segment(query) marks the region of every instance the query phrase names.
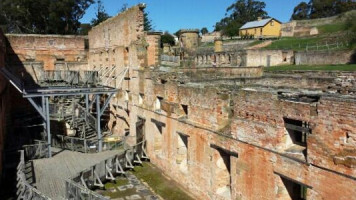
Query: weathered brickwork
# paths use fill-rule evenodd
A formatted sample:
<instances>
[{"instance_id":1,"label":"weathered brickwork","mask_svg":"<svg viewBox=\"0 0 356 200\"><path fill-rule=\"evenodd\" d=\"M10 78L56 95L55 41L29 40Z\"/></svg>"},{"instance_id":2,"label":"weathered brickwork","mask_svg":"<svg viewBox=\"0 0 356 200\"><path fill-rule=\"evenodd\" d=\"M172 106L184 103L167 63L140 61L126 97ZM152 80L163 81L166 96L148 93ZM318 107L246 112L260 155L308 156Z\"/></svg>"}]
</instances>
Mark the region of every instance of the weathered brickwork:
<instances>
[{"instance_id":1,"label":"weathered brickwork","mask_svg":"<svg viewBox=\"0 0 356 200\"><path fill-rule=\"evenodd\" d=\"M137 93L144 94L144 102L138 102L139 98L132 98L130 117L130 135L135 136L136 129L135 124L140 116L145 119L145 136L147 140L147 146L151 161L161 168L170 176L176 179L201 199L290 199L284 180L290 179L307 187L307 196L311 199L353 199L356 192L355 188L349 187L342 189L348 185L355 185L355 172L353 151L355 150L353 133L355 128L346 121L331 126L324 124L338 109L329 105L323 106L328 100L334 103L346 101L337 94L331 101L326 95L315 102L306 102L279 98L277 89L264 89L260 87L247 87L236 90L231 94L222 92L222 88L197 86L179 85L168 82L163 84L158 81L148 79L150 73L146 72L139 77L145 77L144 82ZM296 152L289 152L289 148L293 145L286 129L284 118L306 121L310 124L311 132L307 137L306 155ZM183 133L187 139L187 165L182 165L179 139ZM348 104L342 103L344 109L352 112L354 104L351 98ZM155 101L157 96L161 97L161 110L156 109ZM227 154L230 164L227 168L223 163ZM182 105L188 105L188 114L184 112ZM328 184L335 184L335 188L329 189ZM328 127L327 132L317 126ZM313 87L305 84L305 90ZM333 154L340 155L337 159L333 158ZM347 128L340 133L340 127ZM349 142L346 148L341 146L345 146L345 141ZM329 80L327 84L332 85L333 81ZM259 82L264 85L262 77ZM132 96L137 95L131 90ZM342 120L335 116L335 120Z\"/></svg>"},{"instance_id":2,"label":"weathered brickwork","mask_svg":"<svg viewBox=\"0 0 356 200\"><path fill-rule=\"evenodd\" d=\"M86 62L87 58L87 53L85 49L85 41L86 37L80 36L72 36L50 35L31 35L11 34L6 35L9 43L9 49L7 57L7 63L12 64L17 64L25 62L41 62L45 70L54 70L57 62L61 63L65 62L67 63Z\"/></svg>"},{"instance_id":3,"label":"weathered brickwork","mask_svg":"<svg viewBox=\"0 0 356 200\"><path fill-rule=\"evenodd\" d=\"M121 67L134 67L145 66L147 65L146 50L147 44L144 37L143 26L143 13L144 5L133 7L118 15L109 19L94 27L92 29L89 33L89 45L90 49L89 54L89 66L100 67L114 66Z\"/></svg>"}]
</instances>

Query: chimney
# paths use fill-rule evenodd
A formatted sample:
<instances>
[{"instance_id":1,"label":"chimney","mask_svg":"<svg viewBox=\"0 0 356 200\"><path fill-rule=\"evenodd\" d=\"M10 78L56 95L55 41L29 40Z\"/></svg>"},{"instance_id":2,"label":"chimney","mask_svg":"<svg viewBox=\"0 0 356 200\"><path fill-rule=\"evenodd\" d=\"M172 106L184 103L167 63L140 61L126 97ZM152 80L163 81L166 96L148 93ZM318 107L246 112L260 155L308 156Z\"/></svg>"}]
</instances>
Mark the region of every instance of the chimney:
<instances>
[{"instance_id":1,"label":"chimney","mask_svg":"<svg viewBox=\"0 0 356 200\"><path fill-rule=\"evenodd\" d=\"M257 21L261 21L262 19L262 17L258 17L257 20Z\"/></svg>"}]
</instances>

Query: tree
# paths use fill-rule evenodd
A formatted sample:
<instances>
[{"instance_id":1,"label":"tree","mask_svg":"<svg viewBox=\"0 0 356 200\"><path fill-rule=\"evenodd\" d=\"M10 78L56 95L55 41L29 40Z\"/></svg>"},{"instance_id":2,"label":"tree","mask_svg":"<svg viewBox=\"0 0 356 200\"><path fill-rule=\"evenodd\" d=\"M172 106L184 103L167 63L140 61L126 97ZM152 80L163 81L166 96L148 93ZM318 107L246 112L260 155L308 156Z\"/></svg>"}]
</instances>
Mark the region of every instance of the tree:
<instances>
[{"instance_id":1,"label":"tree","mask_svg":"<svg viewBox=\"0 0 356 200\"><path fill-rule=\"evenodd\" d=\"M9 33L27 33L50 34L76 34L80 25L79 19L83 17L85 11L93 2L93 0L18 0L0 0L0 19L3 24Z\"/></svg>"},{"instance_id":2,"label":"tree","mask_svg":"<svg viewBox=\"0 0 356 200\"><path fill-rule=\"evenodd\" d=\"M216 23L215 27L215 31L222 31L222 35L233 36L238 35L239 29L241 26L247 22L256 20L259 17L266 17L268 16L266 11L264 10L266 6L267 5L263 2L255 0L237 0L237 1L228 7L225 15L228 17L223 18L221 21Z\"/></svg>"},{"instance_id":3,"label":"tree","mask_svg":"<svg viewBox=\"0 0 356 200\"><path fill-rule=\"evenodd\" d=\"M97 3L97 7L96 18L93 18L91 21L91 26L95 26L106 20L111 17L107 14L107 13L101 0L98 0Z\"/></svg>"},{"instance_id":4,"label":"tree","mask_svg":"<svg viewBox=\"0 0 356 200\"><path fill-rule=\"evenodd\" d=\"M296 20L307 19L309 17L310 7L306 2L302 2L296 6L293 11L292 17L291 18L292 20Z\"/></svg>"},{"instance_id":5,"label":"tree","mask_svg":"<svg viewBox=\"0 0 356 200\"><path fill-rule=\"evenodd\" d=\"M161 37L161 47L163 47L163 44L166 43L170 44L171 46L175 45L175 40L173 36L166 31Z\"/></svg>"},{"instance_id":6,"label":"tree","mask_svg":"<svg viewBox=\"0 0 356 200\"><path fill-rule=\"evenodd\" d=\"M302 2L295 7L291 19L297 20L306 19L311 19L328 17L336 15L347 11L356 9L356 4L355 0L310 0L309 3L303 2Z\"/></svg>"},{"instance_id":7,"label":"tree","mask_svg":"<svg viewBox=\"0 0 356 200\"><path fill-rule=\"evenodd\" d=\"M153 30L152 21L153 20L149 19L148 15L149 13L145 11L144 12L144 31L151 31Z\"/></svg>"},{"instance_id":8,"label":"tree","mask_svg":"<svg viewBox=\"0 0 356 200\"><path fill-rule=\"evenodd\" d=\"M203 27L200 31L202 35L209 33L208 29L205 27Z\"/></svg>"}]
</instances>

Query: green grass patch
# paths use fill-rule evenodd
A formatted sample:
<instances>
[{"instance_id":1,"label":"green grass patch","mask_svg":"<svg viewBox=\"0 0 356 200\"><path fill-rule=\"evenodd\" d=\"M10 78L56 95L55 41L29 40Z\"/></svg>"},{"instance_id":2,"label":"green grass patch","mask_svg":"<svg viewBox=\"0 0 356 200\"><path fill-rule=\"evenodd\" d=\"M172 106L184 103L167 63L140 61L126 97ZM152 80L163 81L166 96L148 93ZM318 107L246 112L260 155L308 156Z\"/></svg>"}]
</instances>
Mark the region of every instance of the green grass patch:
<instances>
[{"instance_id":1,"label":"green grass patch","mask_svg":"<svg viewBox=\"0 0 356 200\"><path fill-rule=\"evenodd\" d=\"M308 65L296 65L280 66L266 67L265 66L264 71L268 72L279 71L285 71L298 70L305 71L309 70L326 71L356 71L356 64L351 64L347 65L320 65L316 66Z\"/></svg>"},{"instance_id":2,"label":"green grass patch","mask_svg":"<svg viewBox=\"0 0 356 200\"><path fill-rule=\"evenodd\" d=\"M137 165L134 169L133 174L148 184L154 191L156 193L162 197L163 199L176 200L182 200L180 199L189 200L194 200L190 196L180 189L178 185L172 180L168 180L162 173L159 169L148 163L143 163L143 167Z\"/></svg>"},{"instance_id":3,"label":"green grass patch","mask_svg":"<svg viewBox=\"0 0 356 200\"><path fill-rule=\"evenodd\" d=\"M125 190L126 191L119 191L117 188L117 187L129 184L129 182L126 178L122 177L119 177L115 179L115 182L108 182L104 184L104 186L105 190L100 192L99 193L104 196L108 196L111 198L123 198L123 197L131 195L136 194L136 190L134 188ZM114 191L115 189L115 193Z\"/></svg>"},{"instance_id":4,"label":"green grass patch","mask_svg":"<svg viewBox=\"0 0 356 200\"><path fill-rule=\"evenodd\" d=\"M317 43L321 43L322 39L321 37L312 37L304 38L288 37L284 37L286 38L282 38L279 40L273 41L272 44L264 48L265 49L282 49L301 50L305 50L306 48L306 46L316 45Z\"/></svg>"},{"instance_id":5,"label":"green grass patch","mask_svg":"<svg viewBox=\"0 0 356 200\"><path fill-rule=\"evenodd\" d=\"M248 45L249 47L254 46L260 44L264 42L264 40L256 40L254 41Z\"/></svg>"},{"instance_id":6,"label":"green grass patch","mask_svg":"<svg viewBox=\"0 0 356 200\"><path fill-rule=\"evenodd\" d=\"M125 178L118 177L120 178L116 178L115 182L108 182L104 185L105 189L108 189L120 186L127 185L129 183L127 179Z\"/></svg>"},{"instance_id":7,"label":"green grass patch","mask_svg":"<svg viewBox=\"0 0 356 200\"><path fill-rule=\"evenodd\" d=\"M344 23L338 22L340 23L337 23L321 25L317 27L319 32L319 34L332 33L338 32L340 31L344 31L346 28L346 24Z\"/></svg>"},{"instance_id":8,"label":"green grass patch","mask_svg":"<svg viewBox=\"0 0 356 200\"><path fill-rule=\"evenodd\" d=\"M214 46L214 42L203 42L205 43L201 43L200 47L213 47Z\"/></svg>"}]
</instances>

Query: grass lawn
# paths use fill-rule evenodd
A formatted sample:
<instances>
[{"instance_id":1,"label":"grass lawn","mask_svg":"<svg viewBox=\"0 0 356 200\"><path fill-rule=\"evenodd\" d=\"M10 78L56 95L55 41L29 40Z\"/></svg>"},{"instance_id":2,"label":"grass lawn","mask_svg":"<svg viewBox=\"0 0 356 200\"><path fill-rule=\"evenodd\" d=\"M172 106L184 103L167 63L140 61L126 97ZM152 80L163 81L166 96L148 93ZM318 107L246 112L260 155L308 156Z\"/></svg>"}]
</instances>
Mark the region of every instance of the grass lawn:
<instances>
[{"instance_id":1,"label":"grass lawn","mask_svg":"<svg viewBox=\"0 0 356 200\"><path fill-rule=\"evenodd\" d=\"M356 71L356 64L351 64L349 65L322 65L318 66L304 65L296 65L280 66L266 67L265 66L264 71L268 72L273 71L281 71L300 70L320 70L331 71L335 70L344 71Z\"/></svg>"},{"instance_id":2,"label":"grass lawn","mask_svg":"<svg viewBox=\"0 0 356 200\"><path fill-rule=\"evenodd\" d=\"M143 167L139 166L135 167L133 172L132 173L138 178L142 180L148 184L154 191L156 193L162 197L163 199L176 200L182 200L180 199L189 200L193 200L192 198L179 188L179 186L173 180L169 180L164 176L163 176L161 171L157 168L152 165L152 164L144 162Z\"/></svg>"},{"instance_id":3,"label":"grass lawn","mask_svg":"<svg viewBox=\"0 0 356 200\"><path fill-rule=\"evenodd\" d=\"M329 33L333 33L341 31L344 31L346 27L345 23L343 23L339 22L339 23L328 24L322 25L317 27L319 31L320 34Z\"/></svg>"},{"instance_id":4,"label":"grass lawn","mask_svg":"<svg viewBox=\"0 0 356 200\"><path fill-rule=\"evenodd\" d=\"M136 193L135 189L128 189L124 191L121 191L117 190L117 187L121 186L126 185L129 183L127 179L123 177L117 177L115 181L116 182L108 182L104 184L105 190L98 193L102 194L101 195L109 197L113 199L116 198L123 198L130 195L136 194Z\"/></svg>"},{"instance_id":5,"label":"grass lawn","mask_svg":"<svg viewBox=\"0 0 356 200\"><path fill-rule=\"evenodd\" d=\"M284 49L301 50L305 50L306 46L309 45L315 45L316 43L320 43L322 40L322 38L320 37L299 38L293 37L285 37L287 38L282 38L279 40L273 41L272 44L264 48L267 49Z\"/></svg>"},{"instance_id":6,"label":"grass lawn","mask_svg":"<svg viewBox=\"0 0 356 200\"><path fill-rule=\"evenodd\" d=\"M256 40L254 41L248 45L249 47L257 45L262 43L266 41L263 40Z\"/></svg>"}]
</instances>

